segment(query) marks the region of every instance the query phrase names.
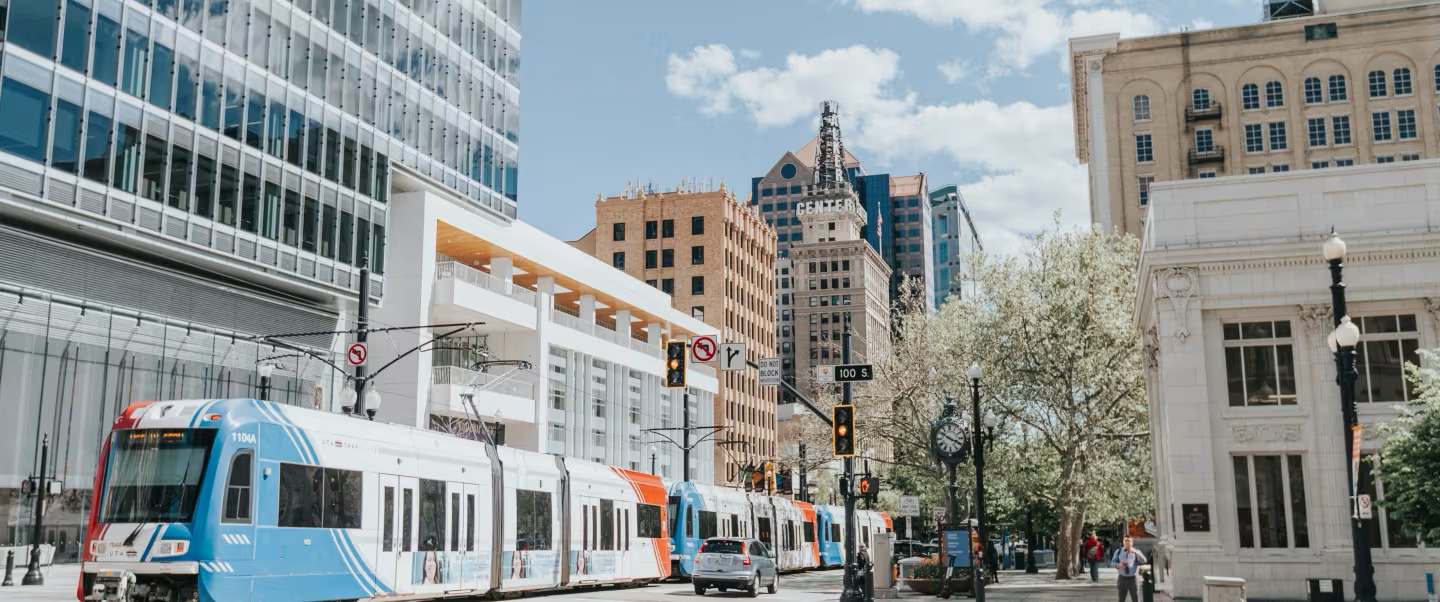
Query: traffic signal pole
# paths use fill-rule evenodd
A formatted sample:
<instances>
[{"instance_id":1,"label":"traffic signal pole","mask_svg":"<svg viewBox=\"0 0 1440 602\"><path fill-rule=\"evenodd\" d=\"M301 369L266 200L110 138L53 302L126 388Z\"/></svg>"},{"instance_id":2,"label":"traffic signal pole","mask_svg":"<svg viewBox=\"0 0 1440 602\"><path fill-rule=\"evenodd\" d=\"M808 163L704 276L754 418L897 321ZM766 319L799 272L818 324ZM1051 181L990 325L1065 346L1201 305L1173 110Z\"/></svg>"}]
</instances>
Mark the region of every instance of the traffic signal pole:
<instances>
[{"instance_id":1,"label":"traffic signal pole","mask_svg":"<svg viewBox=\"0 0 1440 602\"><path fill-rule=\"evenodd\" d=\"M843 589L840 602L865 602L864 588L856 579L859 567L857 560L857 546L858 524L854 488L855 468L853 455L845 457L843 463L844 475L842 491L845 507L845 535L844 542L845 560ZM842 361L848 365L851 361L851 341L852 335L849 312L844 314L842 346ZM848 381L843 384L843 405L852 405L852 384Z\"/></svg>"}]
</instances>

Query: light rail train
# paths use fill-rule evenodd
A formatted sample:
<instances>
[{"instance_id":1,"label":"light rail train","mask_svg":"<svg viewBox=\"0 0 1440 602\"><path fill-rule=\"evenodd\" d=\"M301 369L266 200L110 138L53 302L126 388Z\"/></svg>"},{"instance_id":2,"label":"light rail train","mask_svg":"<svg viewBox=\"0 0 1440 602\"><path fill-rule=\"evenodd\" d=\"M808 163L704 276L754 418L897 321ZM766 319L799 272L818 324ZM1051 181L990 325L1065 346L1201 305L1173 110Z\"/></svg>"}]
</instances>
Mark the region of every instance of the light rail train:
<instances>
[{"instance_id":1,"label":"light rail train","mask_svg":"<svg viewBox=\"0 0 1440 602\"><path fill-rule=\"evenodd\" d=\"M100 454L78 599L132 602L370 600L423 600L477 596L510 598L533 592L597 585L633 586L689 574L700 539L708 534L752 534L774 545L784 571L839 564L843 510L693 483L675 483L668 492L658 477L583 460L490 445L433 431L347 418L323 412L251 399L150 401L132 404L118 417ZM889 529L889 519L880 513L861 513L862 544L872 532Z\"/></svg>"}]
</instances>

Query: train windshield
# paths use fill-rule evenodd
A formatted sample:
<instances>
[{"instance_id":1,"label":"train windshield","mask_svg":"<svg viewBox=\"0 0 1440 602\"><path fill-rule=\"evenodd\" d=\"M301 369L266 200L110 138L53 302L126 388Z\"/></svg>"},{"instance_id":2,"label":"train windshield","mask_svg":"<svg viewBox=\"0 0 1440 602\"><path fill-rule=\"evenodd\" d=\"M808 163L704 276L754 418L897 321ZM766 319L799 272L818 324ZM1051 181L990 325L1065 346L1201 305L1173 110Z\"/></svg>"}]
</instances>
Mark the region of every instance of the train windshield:
<instances>
[{"instance_id":1,"label":"train windshield","mask_svg":"<svg viewBox=\"0 0 1440 602\"><path fill-rule=\"evenodd\" d=\"M678 533L676 529L679 510L680 496L668 496L667 505L668 528L667 533L674 535Z\"/></svg>"},{"instance_id":2,"label":"train windshield","mask_svg":"<svg viewBox=\"0 0 1440 602\"><path fill-rule=\"evenodd\" d=\"M117 431L113 435L100 521L106 523L191 522L216 432L212 429L140 429Z\"/></svg>"}]
</instances>

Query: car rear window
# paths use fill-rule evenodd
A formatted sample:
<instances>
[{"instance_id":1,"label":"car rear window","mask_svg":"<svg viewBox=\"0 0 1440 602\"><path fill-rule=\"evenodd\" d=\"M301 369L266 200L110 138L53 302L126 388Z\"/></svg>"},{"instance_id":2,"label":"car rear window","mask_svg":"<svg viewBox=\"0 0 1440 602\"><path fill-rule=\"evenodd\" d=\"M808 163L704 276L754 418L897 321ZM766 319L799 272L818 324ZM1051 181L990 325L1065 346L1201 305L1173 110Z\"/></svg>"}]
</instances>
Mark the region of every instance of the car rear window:
<instances>
[{"instance_id":1,"label":"car rear window","mask_svg":"<svg viewBox=\"0 0 1440 602\"><path fill-rule=\"evenodd\" d=\"M704 542L700 551L702 553L737 554L743 554L743 542L735 540L713 540Z\"/></svg>"}]
</instances>

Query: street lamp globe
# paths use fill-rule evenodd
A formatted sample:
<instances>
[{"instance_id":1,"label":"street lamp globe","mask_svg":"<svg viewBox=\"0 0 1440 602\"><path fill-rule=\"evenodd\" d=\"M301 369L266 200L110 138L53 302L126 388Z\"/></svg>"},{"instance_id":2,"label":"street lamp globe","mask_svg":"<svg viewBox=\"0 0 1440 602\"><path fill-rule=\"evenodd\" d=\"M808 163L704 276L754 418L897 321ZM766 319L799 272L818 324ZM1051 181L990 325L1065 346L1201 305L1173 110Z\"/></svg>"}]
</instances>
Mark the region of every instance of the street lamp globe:
<instances>
[{"instance_id":1,"label":"street lamp globe","mask_svg":"<svg viewBox=\"0 0 1440 602\"><path fill-rule=\"evenodd\" d=\"M1323 244L1322 248L1325 259L1329 260L1344 259L1347 247L1346 244L1333 229L1330 235Z\"/></svg>"},{"instance_id":2,"label":"street lamp globe","mask_svg":"<svg viewBox=\"0 0 1440 602\"><path fill-rule=\"evenodd\" d=\"M998 416L992 413L993 414L987 414L984 418L984 423L987 427L992 429L996 427L999 421Z\"/></svg>"},{"instance_id":3,"label":"street lamp globe","mask_svg":"<svg viewBox=\"0 0 1440 602\"><path fill-rule=\"evenodd\" d=\"M276 368L276 367L273 363L266 361L259 364L257 368L258 375L262 378L267 379L271 378Z\"/></svg>"},{"instance_id":4,"label":"street lamp globe","mask_svg":"<svg viewBox=\"0 0 1440 602\"><path fill-rule=\"evenodd\" d=\"M1354 347L1359 341L1361 334L1358 328L1354 325L1349 316L1342 317L1340 325L1336 327L1334 334L1336 343L1341 347Z\"/></svg>"},{"instance_id":5,"label":"street lamp globe","mask_svg":"<svg viewBox=\"0 0 1440 602\"><path fill-rule=\"evenodd\" d=\"M357 396L356 392L351 383L348 379L340 393L340 399L343 406L349 411L348 408L354 407Z\"/></svg>"},{"instance_id":6,"label":"street lamp globe","mask_svg":"<svg viewBox=\"0 0 1440 602\"><path fill-rule=\"evenodd\" d=\"M977 380L981 378L982 374L981 369L978 363L972 363L967 372L968 377L973 380Z\"/></svg>"},{"instance_id":7,"label":"street lamp globe","mask_svg":"<svg viewBox=\"0 0 1440 602\"><path fill-rule=\"evenodd\" d=\"M1327 345L1329 349L1332 353L1338 352L1338 345L1335 331L1331 330L1333 331L1327 336Z\"/></svg>"},{"instance_id":8,"label":"street lamp globe","mask_svg":"<svg viewBox=\"0 0 1440 602\"><path fill-rule=\"evenodd\" d=\"M381 406L382 401L381 396L378 391L373 388L366 392L365 399L367 412L378 412Z\"/></svg>"},{"instance_id":9,"label":"street lamp globe","mask_svg":"<svg viewBox=\"0 0 1440 602\"><path fill-rule=\"evenodd\" d=\"M658 446L654 445L650 445L650 449L652 456L658 454Z\"/></svg>"}]
</instances>

